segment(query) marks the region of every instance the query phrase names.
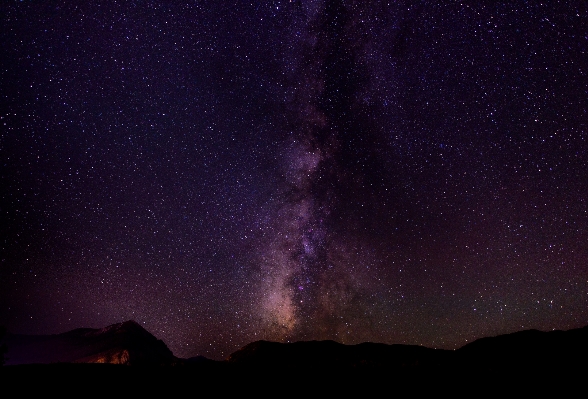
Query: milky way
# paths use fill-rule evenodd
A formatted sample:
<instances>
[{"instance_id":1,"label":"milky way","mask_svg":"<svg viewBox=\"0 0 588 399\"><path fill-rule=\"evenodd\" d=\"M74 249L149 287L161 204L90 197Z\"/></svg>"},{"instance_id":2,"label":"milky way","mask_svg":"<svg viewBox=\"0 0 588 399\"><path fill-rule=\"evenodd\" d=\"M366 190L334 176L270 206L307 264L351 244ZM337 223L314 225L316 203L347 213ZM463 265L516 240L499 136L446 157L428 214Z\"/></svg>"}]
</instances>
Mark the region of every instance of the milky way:
<instances>
[{"instance_id":1,"label":"milky way","mask_svg":"<svg viewBox=\"0 0 588 399\"><path fill-rule=\"evenodd\" d=\"M566 329L588 325L588 119L587 6L583 0L552 3L513 1L507 4L467 1L457 3L330 0L261 2L111 3L74 6L65 2L12 2L0 6L3 55L1 63L1 216L0 323L19 333L56 333L79 327L99 327L133 318L166 342L177 356L204 355L219 359L253 340L331 339L346 343L372 341L456 348L478 337L529 329Z\"/></svg>"},{"instance_id":2,"label":"milky way","mask_svg":"<svg viewBox=\"0 0 588 399\"><path fill-rule=\"evenodd\" d=\"M285 128L289 130L289 138L284 152L283 179L277 197L281 199L272 211L272 224L268 230L269 239L262 252L261 284L260 288L262 316L272 337L279 339L344 338L351 322L361 322L369 308L362 298L368 284L366 277L371 260L359 251L363 236L346 237L353 222L353 202L374 194L381 184L367 186L363 180L366 176L365 162L370 162L369 169L374 167L378 143L370 133L370 121L362 112L360 99L370 80L360 58L366 50L366 33L352 25L363 10L357 5L346 6L340 2L325 2L302 11L297 26L304 33L295 38L293 50L298 52L295 65L287 65L294 70L290 83L291 97L286 104L288 116ZM347 195L343 194L348 188L355 191Z\"/></svg>"}]
</instances>

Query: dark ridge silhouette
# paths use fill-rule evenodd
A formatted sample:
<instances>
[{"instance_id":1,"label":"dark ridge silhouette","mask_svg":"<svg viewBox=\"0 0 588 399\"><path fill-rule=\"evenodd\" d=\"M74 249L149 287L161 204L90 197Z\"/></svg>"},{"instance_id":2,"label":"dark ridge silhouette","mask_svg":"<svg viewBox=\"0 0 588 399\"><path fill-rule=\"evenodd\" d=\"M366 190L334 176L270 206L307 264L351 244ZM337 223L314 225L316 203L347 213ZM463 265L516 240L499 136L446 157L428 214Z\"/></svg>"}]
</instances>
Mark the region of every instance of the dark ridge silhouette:
<instances>
[{"instance_id":1,"label":"dark ridge silhouette","mask_svg":"<svg viewBox=\"0 0 588 399\"><path fill-rule=\"evenodd\" d=\"M586 327L564 331L557 330L548 332L544 332L536 330L530 330L492 337L482 338L464 346L456 351L456 360L461 366L489 371L508 370L506 371L521 370L572 369L580 367L586 367L588 352L588 325Z\"/></svg>"},{"instance_id":2,"label":"dark ridge silhouette","mask_svg":"<svg viewBox=\"0 0 588 399\"><path fill-rule=\"evenodd\" d=\"M162 365L175 363L176 359L163 341L159 340L134 321L127 321L122 323L114 324L101 329L80 328L60 334L40 336L7 334L5 342L8 349L6 365L65 362L70 363L106 363L132 365Z\"/></svg>"},{"instance_id":3,"label":"dark ridge silhouette","mask_svg":"<svg viewBox=\"0 0 588 399\"><path fill-rule=\"evenodd\" d=\"M288 343L257 341L247 345L230 355L227 361L232 364L257 368L271 369L280 368L312 370L371 370L415 372L476 372L485 373L558 371L584 369L588 368L588 325L587 327L565 331L544 332L532 330L479 339L455 351L428 348L420 346L366 343L355 345L345 345L330 341L315 341Z\"/></svg>"},{"instance_id":4,"label":"dark ridge silhouette","mask_svg":"<svg viewBox=\"0 0 588 399\"><path fill-rule=\"evenodd\" d=\"M209 367L231 367L255 369L340 370L388 370L419 371L442 370L477 370L485 372L524 370L570 369L586 367L588 355L588 326L572 330L543 332L535 330L529 330L493 337L481 338L455 351L436 349L413 345L391 345L375 343L363 343L355 345L346 345L331 341L306 341L290 343L259 341L248 344L230 355L225 362L218 362L199 356L187 359L176 358L164 343L155 337L134 321L127 321L99 329L81 328L55 335L27 335L7 334L1 345L7 347L6 365L62 363L105 363L131 365L154 365Z\"/></svg>"},{"instance_id":5,"label":"dark ridge silhouette","mask_svg":"<svg viewBox=\"0 0 588 399\"><path fill-rule=\"evenodd\" d=\"M257 341L247 345L229 356L228 363L247 365L258 367L318 368L355 369L378 369L383 368L404 369L427 368L439 367L450 360L452 351L430 349L422 346L404 345L390 345L374 343L364 343L356 345L346 345L331 341L313 341L289 343L285 344L265 341Z\"/></svg>"},{"instance_id":6,"label":"dark ridge silhouette","mask_svg":"<svg viewBox=\"0 0 588 399\"><path fill-rule=\"evenodd\" d=\"M396 389L401 387L411 394L437 389L454 392L454 388L481 384L486 387L495 387L509 383L521 386L538 381L546 383L582 381L588 367L588 327L565 331L544 332L531 330L477 340L457 350L441 350L412 345L392 345L373 343L346 345L331 341L312 341L288 343L257 341L246 345L229 356L226 361L214 361L201 356L188 359L177 359L163 342L156 338L135 322L129 321L98 329L77 329L62 334L41 336L7 335L5 341L8 349L6 366L0 370L0 376L14 385L23 380L43 380L57 388L74 380L91 385L107 383L109 387L143 386L146 393L152 394L151 387L169 387L191 387L195 383L222 389L242 388L253 392L261 386L265 392L271 386L288 386L297 381L345 391L349 387L372 387L390 384ZM80 363L112 363L108 364L84 364Z\"/></svg>"},{"instance_id":7,"label":"dark ridge silhouette","mask_svg":"<svg viewBox=\"0 0 588 399\"><path fill-rule=\"evenodd\" d=\"M353 391L364 395L376 395L383 388L397 396L404 394L422 396L442 392L469 395L473 392L501 394L514 387L528 394L533 387L543 394L545 386L583 386L588 368L588 327L565 331L542 332L531 330L477 340L457 350L442 350L410 345L391 345L372 343L345 345L332 341L312 341L289 343L259 341L251 343L231 354L226 361L214 361L201 356L188 359L177 359L166 346L135 322L130 321L98 329L77 329L61 334L40 336L6 335L8 365L0 368L0 385L17 389L21 392L70 392L75 386L102 387L118 394L184 394L188 392L234 393L238 395L264 393L281 394L302 392L296 388L316 388L330 396L338 392L349 396Z\"/></svg>"}]
</instances>

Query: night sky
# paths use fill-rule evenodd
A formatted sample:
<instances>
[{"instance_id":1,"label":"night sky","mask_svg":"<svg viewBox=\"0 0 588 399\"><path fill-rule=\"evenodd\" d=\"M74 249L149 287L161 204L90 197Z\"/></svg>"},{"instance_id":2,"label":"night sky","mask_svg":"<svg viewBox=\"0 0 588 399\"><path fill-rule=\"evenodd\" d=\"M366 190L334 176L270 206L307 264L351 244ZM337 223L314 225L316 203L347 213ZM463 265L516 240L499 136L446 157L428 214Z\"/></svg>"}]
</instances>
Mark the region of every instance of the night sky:
<instances>
[{"instance_id":1,"label":"night sky","mask_svg":"<svg viewBox=\"0 0 588 399\"><path fill-rule=\"evenodd\" d=\"M101 327L133 318L168 345L181 358L200 354L219 360L247 343L261 339L282 341L330 339L349 344L367 341L457 348L474 339L526 329L568 329L588 325L588 7L586 1L445 1L346 1L340 0L226 1L159 1L68 2L2 1L0 12L0 322L12 332L34 334L60 333L79 327Z\"/></svg>"}]
</instances>

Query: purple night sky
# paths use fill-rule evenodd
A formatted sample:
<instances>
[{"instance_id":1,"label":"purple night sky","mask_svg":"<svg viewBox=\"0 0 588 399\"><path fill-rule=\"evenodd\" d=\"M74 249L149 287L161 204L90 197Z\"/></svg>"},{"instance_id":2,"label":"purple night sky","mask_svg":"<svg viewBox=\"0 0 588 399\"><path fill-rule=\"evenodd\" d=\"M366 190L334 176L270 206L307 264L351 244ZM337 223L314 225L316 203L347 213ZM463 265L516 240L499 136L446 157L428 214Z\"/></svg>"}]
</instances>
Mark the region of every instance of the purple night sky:
<instances>
[{"instance_id":1,"label":"purple night sky","mask_svg":"<svg viewBox=\"0 0 588 399\"><path fill-rule=\"evenodd\" d=\"M100 327L132 318L163 340L178 357L203 355L219 360L251 341L332 339L346 344L368 341L456 348L476 338L527 329L568 329L588 325L588 7L585 1L485 1L439 2L334 0L230 1L158 1L65 2L5 1L0 6L2 55L0 65L0 324L15 333L39 334L58 333L79 327Z\"/></svg>"}]
</instances>

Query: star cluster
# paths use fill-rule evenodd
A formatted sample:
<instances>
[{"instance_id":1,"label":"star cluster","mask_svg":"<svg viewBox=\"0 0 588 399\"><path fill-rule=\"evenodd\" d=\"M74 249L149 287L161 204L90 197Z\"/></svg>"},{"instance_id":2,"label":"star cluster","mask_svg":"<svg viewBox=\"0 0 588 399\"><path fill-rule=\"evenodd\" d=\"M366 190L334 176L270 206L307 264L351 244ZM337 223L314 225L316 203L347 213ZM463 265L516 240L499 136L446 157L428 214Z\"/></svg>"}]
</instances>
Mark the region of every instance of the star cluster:
<instances>
[{"instance_id":1,"label":"star cluster","mask_svg":"<svg viewBox=\"0 0 588 399\"><path fill-rule=\"evenodd\" d=\"M437 2L325 0L274 1L260 2L113 2L74 5L63 2L6 2L0 6L3 57L0 63L0 182L0 324L17 333L56 333L83 326L98 327L133 318L165 342L177 356L204 355L218 359L254 340L332 339L345 343L372 341L456 348L475 338L526 329L566 329L588 325L588 61L588 10L584 1L534 2Z\"/></svg>"}]
</instances>

